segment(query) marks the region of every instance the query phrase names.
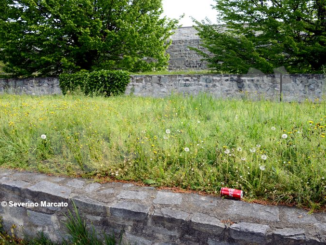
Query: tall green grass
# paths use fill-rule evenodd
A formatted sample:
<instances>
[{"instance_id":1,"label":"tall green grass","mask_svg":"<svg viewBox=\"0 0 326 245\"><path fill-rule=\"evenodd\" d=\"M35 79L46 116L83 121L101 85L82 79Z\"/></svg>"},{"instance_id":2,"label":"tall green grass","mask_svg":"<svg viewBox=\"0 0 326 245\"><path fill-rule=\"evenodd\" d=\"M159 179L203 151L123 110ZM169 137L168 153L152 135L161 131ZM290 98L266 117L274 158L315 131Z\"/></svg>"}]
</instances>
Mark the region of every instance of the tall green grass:
<instances>
[{"instance_id":1,"label":"tall green grass","mask_svg":"<svg viewBox=\"0 0 326 245\"><path fill-rule=\"evenodd\" d=\"M48 173L79 175L86 177L100 176L115 179L140 181L157 186L175 186L217 194L222 186L242 189L248 199L257 198L318 208L325 205L326 187L325 134L326 106L325 102L281 103L266 101L217 100L205 94L196 97L176 95L163 99L126 96L107 98L98 97L68 96L37 97L6 95L0 97L0 166L33 170ZM40 135L46 135L46 139L42 139Z\"/></svg>"}]
</instances>

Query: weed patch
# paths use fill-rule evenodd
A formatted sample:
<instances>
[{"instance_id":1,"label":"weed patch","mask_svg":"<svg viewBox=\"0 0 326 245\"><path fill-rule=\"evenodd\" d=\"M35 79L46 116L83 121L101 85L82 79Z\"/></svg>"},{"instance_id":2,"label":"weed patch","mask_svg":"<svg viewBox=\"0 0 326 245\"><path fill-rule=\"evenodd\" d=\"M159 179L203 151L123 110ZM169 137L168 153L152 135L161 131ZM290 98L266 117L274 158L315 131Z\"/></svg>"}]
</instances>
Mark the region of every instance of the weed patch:
<instances>
[{"instance_id":1,"label":"weed patch","mask_svg":"<svg viewBox=\"0 0 326 245\"><path fill-rule=\"evenodd\" d=\"M49 173L77 176L139 181L156 186L178 187L211 193L219 193L220 188L225 186L243 190L247 199L257 199L308 206L317 209L326 204L326 154L326 106L326 102L282 103L267 101L216 100L205 93L195 97L175 95L162 99L127 96L119 96L110 98L98 97L92 98L78 95L40 97L5 95L0 98L0 167L16 168Z\"/></svg>"}]
</instances>

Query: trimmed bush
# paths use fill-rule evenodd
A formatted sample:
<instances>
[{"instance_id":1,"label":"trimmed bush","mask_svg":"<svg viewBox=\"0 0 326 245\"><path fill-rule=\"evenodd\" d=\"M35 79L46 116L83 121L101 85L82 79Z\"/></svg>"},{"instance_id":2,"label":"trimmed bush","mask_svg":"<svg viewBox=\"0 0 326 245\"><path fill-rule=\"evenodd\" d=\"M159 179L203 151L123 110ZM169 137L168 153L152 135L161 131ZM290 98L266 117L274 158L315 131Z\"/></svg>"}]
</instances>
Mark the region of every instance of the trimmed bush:
<instances>
[{"instance_id":1,"label":"trimmed bush","mask_svg":"<svg viewBox=\"0 0 326 245\"><path fill-rule=\"evenodd\" d=\"M85 72L81 72L73 74L63 74L59 76L60 83L60 87L64 95L69 91L71 92L78 89L82 91L86 95L98 94L107 96L123 94L130 80L129 73L124 71L117 71L99 70L101 71Z\"/></svg>"}]
</instances>

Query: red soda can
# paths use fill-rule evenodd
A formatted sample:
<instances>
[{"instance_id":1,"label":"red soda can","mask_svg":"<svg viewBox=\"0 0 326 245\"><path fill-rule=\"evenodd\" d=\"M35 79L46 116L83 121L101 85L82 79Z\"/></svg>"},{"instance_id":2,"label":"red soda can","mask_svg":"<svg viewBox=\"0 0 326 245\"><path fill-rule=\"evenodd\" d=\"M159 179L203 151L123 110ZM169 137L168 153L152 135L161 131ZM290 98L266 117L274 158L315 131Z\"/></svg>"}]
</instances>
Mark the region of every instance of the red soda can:
<instances>
[{"instance_id":1,"label":"red soda can","mask_svg":"<svg viewBox=\"0 0 326 245\"><path fill-rule=\"evenodd\" d=\"M243 196L243 191L235 189L227 188L221 188L220 194L222 195L220 196L225 196L235 198L233 199L241 200L241 199Z\"/></svg>"}]
</instances>

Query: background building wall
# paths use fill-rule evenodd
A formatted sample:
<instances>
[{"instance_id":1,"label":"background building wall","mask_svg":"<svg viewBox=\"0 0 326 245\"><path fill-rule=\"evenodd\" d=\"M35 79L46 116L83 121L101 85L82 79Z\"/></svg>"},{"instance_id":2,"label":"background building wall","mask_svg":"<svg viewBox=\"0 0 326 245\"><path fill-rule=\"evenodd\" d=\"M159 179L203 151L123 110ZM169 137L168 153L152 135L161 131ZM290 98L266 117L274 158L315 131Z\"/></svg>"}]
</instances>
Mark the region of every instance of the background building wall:
<instances>
[{"instance_id":1,"label":"background building wall","mask_svg":"<svg viewBox=\"0 0 326 245\"><path fill-rule=\"evenodd\" d=\"M200 70L207 69L207 62L200 60L203 58L194 51L189 49L189 46L197 48L204 51L206 50L200 46L201 42L196 30L192 27L183 27L176 30L175 34L171 37L172 43L168 49L167 52L170 56L169 66L169 70Z\"/></svg>"}]
</instances>

